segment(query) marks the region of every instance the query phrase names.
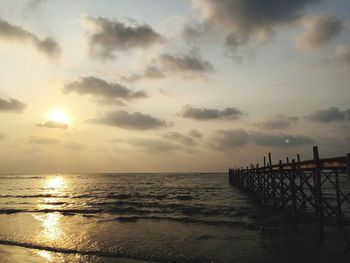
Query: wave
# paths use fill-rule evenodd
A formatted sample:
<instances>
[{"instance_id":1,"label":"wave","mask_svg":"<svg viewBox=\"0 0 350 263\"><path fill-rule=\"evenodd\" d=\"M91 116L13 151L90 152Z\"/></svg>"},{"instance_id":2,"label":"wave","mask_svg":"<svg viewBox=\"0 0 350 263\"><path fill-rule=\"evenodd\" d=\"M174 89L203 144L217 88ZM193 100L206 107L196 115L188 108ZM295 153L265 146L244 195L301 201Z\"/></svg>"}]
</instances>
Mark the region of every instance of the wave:
<instances>
[{"instance_id":1,"label":"wave","mask_svg":"<svg viewBox=\"0 0 350 263\"><path fill-rule=\"evenodd\" d=\"M179 216L179 214L175 214L172 216L163 211L138 210L132 207L116 209L116 208L108 210L98 209L52 209L30 210L12 209L0 210L0 214L30 213L59 213L65 216L72 216L77 215L90 217L97 214L122 215L111 219L102 219L98 222L114 221L125 222L135 222L138 220L162 220L175 221L183 223L193 223L209 225L224 225L233 227L242 227L250 229L256 229L256 226L254 224L244 221L238 221L230 220L229 216L227 220L219 220L215 217L215 214L209 214L213 217L208 216L204 213L200 214L201 217L195 217L190 214L182 213L183 217Z\"/></svg>"},{"instance_id":2,"label":"wave","mask_svg":"<svg viewBox=\"0 0 350 263\"><path fill-rule=\"evenodd\" d=\"M89 194L70 195L48 194L44 194L22 195L13 195L9 194L5 195L0 195L0 198L56 198L71 198L75 199L86 198L101 198L121 200L132 199L151 199L162 200L166 199L171 200L180 200L182 201L187 200L191 200L195 197L187 194L141 194L137 193L129 194L118 194L114 193L102 194L97 193L93 194L89 193Z\"/></svg>"},{"instance_id":3,"label":"wave","mask_svg":"<svg viewBox=\"0 0 350 263\"><path fill-rule=\"evenodd\" d=\"M15 209L1 209L0 212L0 214L10 214L19 213L28 212L27 210Z\"/></svg>"},{"instance_id":4,"label":"wave","mask_svg":"<svg viewBox=\"0 0 350 263\"><path fill-rule=\"evenodd\" d=\"M241 221L237 221L215 220L206 220L197 218L183 217L173 217L151 216L127 216L125 217L122 216L111 219L106 219L98 221L99 222L107 222L111 221L126 222L135 222L139 220L161 220L174 221L184 223L190 223L201 224L217 226L220 225L234 227L239 227L246 228L251 230L259 228L258 227L258 226L252 223Z\"/></svg>"},{"instance_id":5,"label":"wave","mask_svg":"<svg viewBox=\"0 0 350 263\"><path fill-rule=\"evenodd\" d=\"M66 195L62 195L46 194L37 194L33 195L0 195L0 198L68 198L70 197Z\"/></svg>"},{"instance_id":6,"label":"wave","mask_svg":"<svg viewBox=\"0 0 350 263\"><path fill-rule=\"evenodd\" d=\"M17 246L31 249L42 250L59 253L68 254L77 254L85 256L97 256L101 257L120 258L136 259L143 260L148 260L140 257L131 256L127 251L120 250L118 251L114 251L92 250L85 250L66 248L55 247L37 244L31 243L23 242L8 240L0 240L0 245Z\"/></svg>"},{"instance_id":7,"label":"wave","mask_svg":"<svg viewBox=\"0 0 350 263\"><path fill-rule=\"evenodd\" d=\"M35 210L27 209L0 209L0 214L6 214L25 213L56 213L69 214L73 215L74 214L95 214L103 212L103 210L101 209L96 209L92 210L86 209L39 209Z\"/></svg>"},{"instance_id":8,"label":"wave","mask_svg":"<svg viewBox=\"0 0 350 263\"><path fill-rule=\"evenodd\" d=\"M39 176L0 176L0 179L3 180L11 180L26 179L41 179L45 177Z\"/></svg>"},{"instance_id":9,"label":"wave","mask_svg":"<svg viewBox=\"0 0 350 263\"><path fill-rule=\"evenodd\" d=\"M25 210L15 209L10 209L0 210L0 214L8 214L24 212L40 212L47 213L54 212L74 214L93 214L102 213L106 214L135 215L158 214L167 215L165 214L182 215L196 217L205 217L209 218L216 217L222 217L235 218L245 216L249 216L249 212L244 209L220 206L222 207L209 207L201 205L194 205L179 203L141 202L143 201L127 201L119 200L114 202L98 202L84 203L85 207L77 208L64 208L64 206L70 203L61 201L45 203L45 205L52 205L52 208L39 209L35 208L26 208ZM63 205L59 208L54 208L55 205Z\"/></svg>"}]
</instances>

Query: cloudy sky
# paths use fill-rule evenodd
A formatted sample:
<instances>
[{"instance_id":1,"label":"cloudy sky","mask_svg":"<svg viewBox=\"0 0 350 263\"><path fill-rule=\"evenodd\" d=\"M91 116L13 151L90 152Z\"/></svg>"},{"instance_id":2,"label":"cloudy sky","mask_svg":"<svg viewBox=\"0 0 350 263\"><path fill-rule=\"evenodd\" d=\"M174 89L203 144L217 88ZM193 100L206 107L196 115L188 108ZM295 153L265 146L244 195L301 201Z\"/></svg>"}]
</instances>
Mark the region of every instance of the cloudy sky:
<instances>
[{"instance_id":1,"label":"cloudy sky","mask_svg":"<svg viewBox=\"0 0 350 263\"><path fill-rule=\"evenodd\" d=\"M50 0L0 0L0 173L75 172L150 172L225 171L230 166L260 162L267 152L272 152L274 161L300 153L303 159L310 159L313 145L319 145L321 158L350 153L350 1L346 0L160 0L78 0L74 1Z\"/></svg>"}]
</instances>

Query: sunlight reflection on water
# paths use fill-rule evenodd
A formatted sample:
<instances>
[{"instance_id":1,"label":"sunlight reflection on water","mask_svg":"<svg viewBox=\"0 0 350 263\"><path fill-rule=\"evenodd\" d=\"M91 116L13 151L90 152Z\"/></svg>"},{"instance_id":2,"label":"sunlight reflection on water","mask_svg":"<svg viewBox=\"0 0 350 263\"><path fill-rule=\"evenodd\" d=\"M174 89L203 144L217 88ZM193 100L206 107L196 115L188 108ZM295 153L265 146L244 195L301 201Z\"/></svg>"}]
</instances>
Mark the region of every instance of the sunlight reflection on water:
<instances>
[{"instance_id":1,"label":"sunlight reflection on water","mask_svg":"<svg viewBox=\"0 0 350 263\"><path fill-rule=\"evenodd\" d=\"M42 251L38 251L37 254L42 257L48 262L52 262L52 257L51 253L47 251L41 250Z\"/></svg>"},{"instance_id":2,"label":"sunlight reflection on water","mask_svg":"<svg viewBox=\"0 0 350 263\"><path fill-rule=\"evenodd\" d=\"M47 242L51 242L60 243L64 235L64 233L61 228L61 224L60 220L62 215L58 213L46 213L48 214L37 215L33 214L33 217L40 223L41 227L41 231L38 233L36 238L41 241ZM48 179L43 182L43 188L45 188L45 194L55 194L64 192L67 187L67 182L64 177L58 176L48 178ZM52 208L52 203L57 202L57 198L50 197L46 197L41 199L41 203L38 203L37 206L40 209L48 209ZM51 253L44 251L39 251L38 254L44 258L48 262L52 262L52 257Z\"/></svg>"},{"instance_id":3,"label":"sunlight reflection on water","mask_svg":"<svg viewBox=\"0 0 350 263\"><path fill-rule=\"evenodd\" d=\"M59 190L66 187L66 181L63 177L59 176L57 177L49 178L44 182L44 186L45 188L49 188L51 190Z\"/></svg>"},{"instance_id":4,"label":"sunlight reflection on water","mask_svg":"<svg viewBox=\"0 0 350 263\"><path fill-rule=\"evenodd\" d=\"M57 177L50 177L45 180L42 184L43 189L46 190L42 193L49 196L52 195L63 195L67 192L68 186L68 182L64 177L60 176L55 176ZM58 207L62 205L62 203L56 203L60 200L54 197L45 197L40 200L41 202L36 205L40 209L51 209L58 206Z\"/></svg>"},{"instance_id":5,"label":"sunlight reflection on water","mask_svg":"<svg viewBox=\"0 0 350 263\"><path fill-rule=\"evenodd\" d=\"M39 239L42 240L56 240L60 239L61 236L63 236L63 232L60 227L60 218L63 216L58 213L48 213L50 214L40 215L34 215L34 218L41 222L42 228L43 228L39 235Z\"/></svg>"}]
</instances>

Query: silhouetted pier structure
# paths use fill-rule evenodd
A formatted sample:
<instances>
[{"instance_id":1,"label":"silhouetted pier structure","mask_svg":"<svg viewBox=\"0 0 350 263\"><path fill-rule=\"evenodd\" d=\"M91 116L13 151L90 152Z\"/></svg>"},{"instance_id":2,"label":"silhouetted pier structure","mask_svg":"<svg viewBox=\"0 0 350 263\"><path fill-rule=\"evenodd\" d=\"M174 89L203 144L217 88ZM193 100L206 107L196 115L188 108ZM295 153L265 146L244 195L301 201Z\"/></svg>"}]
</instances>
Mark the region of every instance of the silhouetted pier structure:
<instances>
[{"instance_id":1,"label":"silhouetted pier structure","mask_svg":"<svg viewBox=\"0 0 350 263\"><path fill-rule=\"evenodd\" d=\"M348 156L323 159L319 159L318 147L313 147L313 160L301 161L299 155L290 161L287 157L286 162L280 160L278 164L272 165L271 153L268 156L268 161L264 156L264 163L261 168L258 164L243 168L229 169L229 180L232 185L251 195L256 201L258 205L263 207L270 206L280 209L294 217L296 223L303 218L314 218L317 223L317 228L320 234L320 238L323 239L324 224L334 222L340 226L348 225L350 221L350 154L346 154Z\"/></svg>"}]
</instances>

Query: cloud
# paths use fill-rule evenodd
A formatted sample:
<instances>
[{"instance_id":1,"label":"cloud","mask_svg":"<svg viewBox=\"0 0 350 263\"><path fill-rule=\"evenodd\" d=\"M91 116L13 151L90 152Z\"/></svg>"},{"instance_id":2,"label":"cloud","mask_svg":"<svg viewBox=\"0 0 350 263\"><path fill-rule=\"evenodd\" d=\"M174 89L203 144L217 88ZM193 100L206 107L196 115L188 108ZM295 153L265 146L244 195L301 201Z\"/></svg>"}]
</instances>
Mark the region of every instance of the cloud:
<instances>
[{"instance_id":1,"label":"cloud","mask_svg":"<svg viewBox=\"0 0 350 263\"><path fill-rule=\"evenodd\" d=\"M45 38L46 39L41 39L35 34L25 30L18 26L10 24L10 23L4 20L0 19L0 38L2 38L11 41L25 42L29 42L34 45L35 48L39 51L50 57L55 57L59 55L61 51L59 44L53 39L49 37Z\"/></svg>"},{"instance_id":2,"label":"cloud","mask_svg":"<svg viewBox=\"0 0 350 263\"><path fill-rule=\"evenodd\" d=\"M310 114L311 115L306 116L306 118L312 121L319 122L327 123L335 121L349 121L350 119L350 108L345 110L339 110L339 108L335 107L330 107L330 108L322 110L320 110Z\"/></svg>"},{"instance_id":3,"label":"cloud","mask_svg":"<svg viewBox=\"0 0 350 263\"><path fill-rule=\"evenodd\" d=\"M82 144L70 141L69 141L65 143L64 146L69 149L71 150L78 151L82 150L86 148L86 146Z\"/></svg>"},{"instance_id":4,"label":"cloud","mask_svg":"<svg viewBox=\"0 0 350 263\"><path fill-rule=\"evenodd\" d=\"M319 2L322 0L270 0L268 1L254 0L192 0L194 8L199 11L205 22L228 33L226 41L226 45L235 48L243 45L247 43L252 39L259 43L265 42L271 38L275 27L287 24L294 21L300 17L302 11L306 5Z\"/></svg>"},{"instance_id":5,"label":"cloud","mask_svg":"<svg viewBox=\"0 0 350 263\"><path fill-rule=\"evenodd\" d=\"M147 67L143 73L139 74L135 74L128 77L124 77L124 81L133 82L138 81L144 79L161 79L166 77L169 75L181 75L187 78L203 77L205 75L214 71L214 67L209 61L202 58L200 54L198 49L193 49L190 53L183 55L179 55L163 54L158 57L152 61L152 65Z\"/></svg>"},{"instance_id":6,"label":"cloud","mask_svg":"<svg viewBox=\"0 0 350 263\"><path fill-rule=\"evenodd\" d=\"M33 0L29 1L26 5L26 11L30 11L32 12L37 9L40 5L46 2L46 0Z\"/></svg>"},{"instance_id":7,"label":"cloud","mask_svg":"<svg viewBox=\"0 0 350 263\"><path fill-rule=\"evenodd\" d=\"M298 135L279 134L275 135L263 133L253 133L249 136L251 136L251 140L258 145L268 146L275 147L286 147L303 145L307 145L315 143L315 140L311 138L306 136Z\"/></svg>"},{"instance_id":8,"label":"cloud","mask_svg":"<svg viewBox=\"0 0 350 263\"><path fill-rule=\"evenodd\" d=\"M48 145L55 144L60 144L61 142L60 140L52 138L39 136L29 136L28 139L29 142L35 144L50 144Z\"/></svg>"},{"instance_id":9,"label":"cloud","mask_svg":"<svg viewBox=\"0 0 350 263\"><path fill-rule=\"evenodd\" d=\"M335 53L333 57L330 58L330 62L340 66L350 66L350 46L345 46L339 45L341 46L338 46Z\"/></svg>"},{"instance_id":10,"label":"cloud","mask_svg":"<svg viewBox=\"0 0 350 263\"><path fill-rule=\"evenodd\" d=\"M163 69L168 72L185 74L190 75L200 75L212 72L214 71L214 67L212 65L208 60L204 60L197 51L192 51L190 54L182 56L177 56L166 54L164 54L159 57L159 61Z\"/></svg>"},{"instance_id":11,"label":"cloud","mask_svg":"<svg viewBox=\"0 0 350 263\"><path fill-rule=\"evenodd\" d=\"M174 142L178 142L185 145L190 146L194 146L196 143L193 138L190 137L179 133L177 132L169 132L161 136L165 139L170 140Z\"/></svg>"},{"instance_id":12,"label":"cloud","mask_svg":"<svg viewBox=\"0 0 350 263\"><path fill-rule=\"evenodd\" d=\"M280 114L276 114L276 115L271 116L271 118L257 124L258 126L267 129L284 129L290 127L290 126L298 121L298 117L290 116L285 116Z\"/></svg>"},{"instance_id":13,"label":"cloud","mask_svg":"<svg viewBox=\"0 0 350 263\"><path fill-rule=\"evenodd\" d=\"M111 100L120 99L129 100L148 97L144 91L134 91L126 87L114 82L108 82L102 79L97 78L92 76L88 76L86 77L81 77L77 80L72 82L65 85L63 92L67 94L70 93L75 92L79 94L86 95L86 94L105 99L107 99L108 105ZM103 100L98 101L103 103Z\"/></svg>"},{"instance_id":14,"label":"cloud","mask_svg":"<svg viewBox=\"0 0 350 263\"><path fill-rule=\"evenodd\" d=\"M183 118L187 118L201 121L217 119L234 119L232 120L238 119L241 117L242 113L239 109L233 108L226 108L223 110L214 109L210 109L202 107L203 108L198 108L188 105L183 108L183 109L181 114Z\"/></svg>"},{"instance_id":15,"label":"cloud","mask_svg":"<svg viewBox=\"0 0 350 263\"><path fill-rule=\"evenodd\" d=\"M199 42L204 39L204 40L208 40L208 31L210 31L210 27L208 23L195 23L191 24L185 24L182 33L184 40L191 43L194 42Z\"/></svg>"},{"instance_id":16,"label":"cloud","mask_svg":"<svg viewBox=\"0 0 350 263\"><path fill-rule=\"evenodd\" d=\"M88 17L87 22L93 26L93 33L89 37L89 42L91 54L98 57L108 59L115 58L115 52L127 50L133 48L146 48L154 44L163 42L163 37L158 33L152 29L149 25L136 23L132 26L125 25L125 24L116 20L109 20L111 19L101 17L97 18Z\"/></svg>"},{"instance_id":17,"label":"cloud","mask_svg":"<svg viewBox=\"0 0 350 263\"><path fill-rule=\"evenodd\" d=\"M221 130L217 131L214 137L212 138L211 143L212 147L219 150L227 150L236 148L244 145L248 143L250 139L249 135L245 130L241 129L231 129L227 130Z\"/></svg>"},{"instance_id":18,"label":"cloud","mask_svg":"<svg viewBox=\"0 0 350 263\"><path fill-rule=\"evenodd\" d=\"M5 133L1 133L0 131L0 140L2 140L6 138L6 134Z\"/></svg>"},{"instance_id":19,"label":"cloud","mask_svg":"<svg viewBox=\"0 0 350 263\"><path fill-rule=\"evenodd\" d=\"M124 77L123 79L129 82L135 82L144 79L154 79L152 80L162 79L166 77L164 73L158 68L153 66L148 66L144 72L145 73L139 74L135 74L128 77Z\"/></svg>"},{"instance_id":20,"label":"cloud","mask_svg":"<svg viewBox=\"0 0 350 263\"><path fill-rule=\"evenodd\" d=\"M202 138L203 136L203 134L196 129L191 129L188 134L189 136L197 138Z\"/></svg>"},{"instance_id":21,"label":"cloud","mask_svg":"<svg viewBox=\"0 0 350 263\"><path fill-rule=\"evenodd\" d=\"M153 153L168 152L173 151L179 148L179 146L173 144L166 141L161 140L157 139L143 139L139 138L137 139L129 140L129 142L128 143L134 146L137 146L142 148Z\"/></svg>"},{"instance_id":22,"label":"cloud","mask_svg":"<svg viewBox=\"0 0 350 263\"><path fill-rule=\"evenodd\" d=\"M106 106L106 105L121 106L127 106L127 103L120 99L108 98L101 98L99 99L94 99L93 101L98 104Z\"/></svg>"},{"instance_id":23,"label":"cloud","mask_svg":"<svg viewBox=\"0 0 350 263\"><path fill-rule=\"evenodd\" d=\"M0 112L4 111L5 112L22 113L25 109L27 105L20 101L16 99L11 98L8 100L0 98Z\"/></svg>"},{"instance_id":24,"label":"cloud","mask_svg":"<svg viewBox=\"0 0 350 263\"><path fill-rule=\"evenodd\" d=\"M139 112L131 113L127 113L129 112L122 110L116 111L106 112L98 118L89 120L89 122L106 125L113 126L126 129L135 130L146 130L155 129L168 126L168 125L164 120Z\"/></svg>"},{"instance_id":25,"label":"cloud","mask_svg":"<svg viewBox=\"0 0 350 263\"><path fill-rule=\"evenodd\" d=\"M297 38L296 43L300 49L309 50L320 48L325 46L332 42L332 40L343 30L343 25L341 21L336 17L329 15L322 15L320 16L308 17L304 19L304 26L306 30L301 36Z\"/></svg>"},{"instance_id":26,"label":"cloud","mask_svg":"<svg viewBox=\"0 0 350 263\"><path fill-rule=\"evenodd\" d=\"M58 122L50 120L45 121L47 122L41 123L35 125L42 128L55 128L66 129L68 128L68 124L66 123Z\"/></svg>"},{"instance_id":27,"label":"cloud","mask_svg":"<svg viewBox=\"0 0 350 263\"><path fill-rule=\"evenodd\" d=\"M270 134L258 132L250 131L246 131L242 129L230 129L226 130L219 130L212 138L210 142L211 146L215 149L222 150L231 150L245 145L249 143L253 143L257 145L281 148L312 144L316 141L312 138L307 136L300 135L278 134Z\"/></svg>"}]
</instances>

